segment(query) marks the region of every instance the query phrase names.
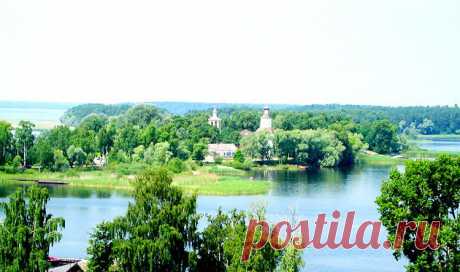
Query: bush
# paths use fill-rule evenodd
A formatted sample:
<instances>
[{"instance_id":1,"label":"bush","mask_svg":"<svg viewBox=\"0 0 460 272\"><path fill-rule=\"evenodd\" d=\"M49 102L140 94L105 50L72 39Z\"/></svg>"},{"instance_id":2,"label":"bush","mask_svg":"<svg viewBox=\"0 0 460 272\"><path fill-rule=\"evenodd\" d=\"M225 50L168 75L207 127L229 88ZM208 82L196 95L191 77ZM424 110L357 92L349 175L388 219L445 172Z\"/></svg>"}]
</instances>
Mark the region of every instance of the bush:
<instances>
[{"instance_id":1,"label":"bush","mask_svg":"<svg viewBox=\"0 0 460 272\"><path fill-rule=\"evenodd\" d=\"M188 160L185 162L187 170L195 171L198 167L197 163L195 161L191 160Z\"/></svg>"},{"instance_id":2,"label":"bush","mask_svg":"<svg viewBox=\"0 0 460 272\"><path fill-rule=\"evenodd\" d=\"M223 157L219 156L216 156L214 160L215 163L218 164L222 164L223 160Z\"/></svg>"},{"instance_id":3,"label":"bush","mask_svg":"<svg viewBox=\"0 0 460 272\"><path fill-rule=\"evenodd\" d=\"M244 162L240 162L235 160L233 160L226 162L225 165L232 167L236 169L248 171L249 170L253 167L253 162L250 160L245 160Z\"/></svg>"},{"instance_id":4,"label":"bush","mask_svg":"<svg viewBox=\"0 0 460 272\"><path fill-rule=\"evenodd\" d=\"M23 168L18 168L11 165L5 165L4 167L3 165L1 169L6 173L9 174L15 174L21 171L22 169Z\"/></svg>"},{"instance_id":5,"label":"bush","mask_svg":"<svg viewBox=\"0 0 460 272\"><path fill-rule=\"evenodd\" d=\"M174 173L180 173L185 170L185 165L183 161L177 158L174 158L170 160L167 165L168 170L169 170Z\"/></svg>"},{"instance_id":6,"label":"bush","mask_svg":"<svg viewBox=\"0 0 460 272\"><path fill-rule=\"evenodd\" d=\"M58 149L57 149L55 150L54 151L54 170L59 171L67 170L69 167L69 163L68 161L63 154L63 151Z\"/></svg>"},{"instance_id":7,"label":"bush","mask_svg":"<svg viewBox=\"0 0 460 272\"><path fill-rule=\"evenodd\" d=\"M20 156L16 155L11 162L10 162L4 166L2 168L3 171L9 174L14 174L19 172L23 172L25 170L21 167L22 163L22 160Z\"/></svg>"},{"instance_id":8,"label":"bush","mask_svg":"<svg viewBox=\"0 0 460 272\"><path fill-rule=\"evenodd\" d=\"M126 163L130 160L128 155L127 154L127 153L122 150L119 150L115 152L111 152L109 155L109 161L113 162L117 162Z\"/></svg>"}]
</instances>

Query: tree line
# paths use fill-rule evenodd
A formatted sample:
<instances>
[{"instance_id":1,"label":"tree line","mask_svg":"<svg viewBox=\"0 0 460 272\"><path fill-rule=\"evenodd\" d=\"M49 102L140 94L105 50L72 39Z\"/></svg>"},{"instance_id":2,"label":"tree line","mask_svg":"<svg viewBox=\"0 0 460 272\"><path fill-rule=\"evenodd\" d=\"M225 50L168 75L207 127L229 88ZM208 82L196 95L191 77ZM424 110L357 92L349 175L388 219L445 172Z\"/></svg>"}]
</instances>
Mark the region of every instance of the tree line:
<instances>
[{"instance_id":1,"label":"tree line","mask_svg":"<svg viewBox=\"0 0 460 272\"><path fill-rule=\"evenodd\" d=\"M377 120L387 119L397 126L399 132L407 131L425 134L460 134L460 110L458 105L450 106L415 106L397 107L381 106L359 105L345 105L333 104L317 105L316 104L303 106L297 105L272 105L273 116L278 128L284 128L291 125L289 121L281 125L286 115L295 115L299 116L305 120L313 118L324 119L324 116L335 116L334 118L347 118L359 124L373 122ZM253 104L231 104L219 103L215 104L203 103L171 102L153 102L149 104L162 109L172 115L184 115L193 112L201 112L206 111L216 105L223 114L235 112L251 112L255 118L247 122L258 123L259 112L263 105ZM84 104L72 108L67 111L61 119L64 124L71 126L76 126L88 115L92 113L102 114L108 117L121 115L135 105L129 104L117 104L113 105L93 104ZM312 128L322 120L313 120L310 124L303 122L302 126L305 128Z\"/></svg>"},{"instance_id":2,"label":"tree line","mask_svg":"<svg viewBox=\"0 0 460 272\"><path fill-rule=\"evenodd\" d=\"M248 160L269 160L275 158L283 162L317 165L327 167L352 164L359 150L366 147L379 153L397 153L404 147L404 142L398 133L398 128L387 119L363 124L357 123L345 116L324 114L312 115L307 113L279 112L274 114L274 133L263 133L255 132L259 126L260 112L253 110L225 110L221 113L222 121L222 129L218 129L208 124L209 111L192 112L185 115L171 115L150 105L139 105L130 108L117 117L109 117L103 114L90 113L75 127L60 125L37 134L34 129L34 124L28 121L21 121L15 129L6 121L0 121L0 164L6 171L34 166L59 171L92 164L95 157L102 156L110 162L144 162L151 165L165 165L169 163L179 168L182 161L190 160L201 161L206 157L207 144L224 142L237 144ZM240 131L248 131L251 135L243 137Z\"/></svg>"}]
</instances>

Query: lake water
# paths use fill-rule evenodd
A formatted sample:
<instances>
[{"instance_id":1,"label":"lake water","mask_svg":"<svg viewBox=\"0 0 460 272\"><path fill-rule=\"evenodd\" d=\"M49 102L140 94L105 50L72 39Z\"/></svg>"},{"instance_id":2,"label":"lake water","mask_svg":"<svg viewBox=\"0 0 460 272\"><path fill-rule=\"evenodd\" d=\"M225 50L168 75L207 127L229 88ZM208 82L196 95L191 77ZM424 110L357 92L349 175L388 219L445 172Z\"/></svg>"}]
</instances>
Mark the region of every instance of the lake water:
<instances>
[{"instance_id":1,"label":"lake water","mask_svg":"<svg viewBox=\"0 0 460 272\"><path fill-rule=\"evenodd\" d=\"M347 211L356 211L355 230L363 220L378 220L379 216L374 200L379 193L382 180L387 179L390 168L383 166L375 166L369 167L357 166L349 170L336 170L324 169L312 172L257 172L251 173L257 178L268 178L274 182L273 188L267 195L251 196L198 196L197 210L201 213L214 214L219 206L228 211L234 208L244 210L262 202L266 207L268 220L273 223L281 219L291 219L293 210L297 219L306 219L313 222L319 213L326 213L328 220L332 220L331 212L338 209L344 218ZM47 210L54 215L65 217L66 225L61 242L54 246L51 251L51 256L74 257L85 257L89 234L96 225L104 220L108 220L125 213L130 199L129 195L122 192L88 189L80 189L65 187L50 187L51 197ZM305 264L305 271L368 271L371 266L373 271L403 271L404 262L395 260L389 251L382 249L375 250L371 249L364 250L356 249L347 250L341 249L334 250L324 249L319 250L307 248L303 253ZM15 190L14 186L1 185L0 190L0 200L5 201L7 196ZM380 241L385 241L386 233L382 231ZM339 234L343 225L342 220L339 229ZM315 227L310 222L310 228Z\"/></svg>"},{"instance_id":2,"label":"lake water","mask_svg":"<svg viewBox=\"0 0 460 272\"><path fill-rule=\"evenodd\" d=\"M416 142L419 147L425 149L432 151L456 152L460 152L460 140L451 140L447 139L441 140L435 139L437 140L428 140L420 141Z\"/></svg>"}]
</instances>

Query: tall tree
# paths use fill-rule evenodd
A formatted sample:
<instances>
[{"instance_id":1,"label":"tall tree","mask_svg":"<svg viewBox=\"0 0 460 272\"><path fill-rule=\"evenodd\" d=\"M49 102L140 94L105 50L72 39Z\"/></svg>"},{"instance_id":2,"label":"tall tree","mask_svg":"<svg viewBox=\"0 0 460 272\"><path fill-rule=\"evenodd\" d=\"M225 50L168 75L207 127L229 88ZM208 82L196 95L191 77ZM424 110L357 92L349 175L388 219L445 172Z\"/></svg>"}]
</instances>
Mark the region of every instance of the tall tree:
<instances>
[{"instance_id":1,"label":"tall tree","mask_svg":"<svg viewBox=\"0 0 460 272\"><path fill-rule=\"evenodd\" d=\"M0 121L0 165L5 163L8 159L9 153L10 153L13 142L12 126L8 122L2 121Z\"/></svg>"},{"instance_id":2,"label":"tall tree","mask_svg":"<svg viewBox=\"0 0 460 272\"><path fill-rule=\"evenodd\" d=\"M378 153L385 154L400 151L400 146L397 134L397 130L396 126L389 121L385 119L386 120L380 120L373 122L369 130L365 135L366 142L369 144L369 148L374 151Z\"/></svg>"},{"instance_id":3,"label":"tall tree","mask_svg":"<svg viewBox=\"0 0 460 272\"><path fill-rule=\"evenodd\" d=\"M186 271L188 267L190 251L194 245L198 219L196 212L196 197L185 196L177 187L171 186L172 180L166 169L148 170L136 179L134 193L134 203L130 204L126 215L115 219L111 222L107 222L98 226L88 249L90 256L90 268L94 271L108 271L111 266L117 271Z\"/></svg>"},{"instance_id":4,"label":"tall tree","mask_svg":"<svg viewBox=\"0 0 460 272\"><path fill-rule=\"evenodd\" d=\"M34 163L37 163L42 167L46 168L51 169L54 163L54 150L51 143L50 144L50 140L47 136L47 133L44 133L39 136L38 136L36 141L32 149L31 150L32 155L33 153L33 157Z\"/></svg>"},{"instance_id":5,"label":"tall tree","mask_svg":"<svg viewBox=\"0 0 460 272\"><path fill-rule=\"evenodd\" d=\"M23 158L23 167L27 167L28 150L33 146L34 140L33 129L35 126L34 124L28 121L20 121L18 126L15 131L15 134L17 150L19 151Z\"/></svg>"},{"instance_id":6,"label":"tall tree","mask_svg":"<svg viewBox=\"0 0 460 272\"><path fill-rule=\"evenodd\" d=\"M64 219L60 218L54 218L46 212L46 205L49 199L48 189L35 186L30 186L26 193L24 189L18 189L16 193L10 196L9 202L0 203L0 208L5 215L5 219L0 225L0 271L44 272L48 270L48 256L50 247L61 239L60 229L64 228Z\"/></svg>"},{"instance_id":7,"label":"tall tree","mask_svg":"<svg viewBox=\"0 0 460 272\"><path fill-rule=\"evenodd\" d=\"M49 131L46 135L47 136L49 141L53 148L54 149L59 149L64 151L65 152L71 144L72 131L71 131L69 127L61 125L57 126Z\"/></svg>"},{"instance_id":8,"label":"tall tree","mask_svg":"<svg viewBox=\"0 0 460 272\"><path fill-rule=\"evenodd\" d=\"M441 248L435 250L428 248L424 250L418 250L415 245L415 230L406 229L402 248L394 252L395 259L399 259L402 254L407 257L409 264L406 270L411 272L422 271L460 271L460 219L459 215L460 193L460 158L444 155L433 161L423 160L407 162L404 174L393 169L389 179L383 183L380 196L376 200L378 205L382 223L390 233L389 239L394 245L396 228L399 222L408 221L441 221L441 229L438 239Z\"/></svg>"},{"instance_id":9,"label":"tall tree","mask_svg":"<svg viewBox=\"0 0 460 272\"><path fill-rule=\"evenodd\" d=\"M208 216L208 225L199 236L199 240L196 261L196 271L211 271L209 272L228 271L240 272L249 271L274 271L286 267L293 268L293 272L299 271L297 270L302 267L301 259L299 262L299 252L290 250L288 252L285 250L278 251L273 249L268 245L259 250L252 252L250 259L246 262L241 262L241 256L242 248L247 230L246 222L248 218L257 218L262 221L265 217L264 209L258 209L254 213L250 212L247 213L234 210L228 213L224 213L220 208L215 216ZM258 231L255 235L260 238ZM282 261L284 258L284 265ZM278 270L284 272L285 270ZM290 254L285 256L286 253Z\"/></svg>"}]
</instances>

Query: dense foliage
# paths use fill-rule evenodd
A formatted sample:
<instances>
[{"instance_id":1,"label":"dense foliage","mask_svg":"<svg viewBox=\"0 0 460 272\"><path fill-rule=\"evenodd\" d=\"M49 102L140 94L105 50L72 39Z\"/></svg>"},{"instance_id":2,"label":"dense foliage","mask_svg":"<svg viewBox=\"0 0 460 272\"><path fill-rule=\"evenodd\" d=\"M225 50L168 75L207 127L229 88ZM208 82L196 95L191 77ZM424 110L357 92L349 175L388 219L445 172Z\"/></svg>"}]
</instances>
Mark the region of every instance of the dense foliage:
<instances>
[{"instance_id":1,"label":"dense foliage","mask_svg":"<svg viewBox=\"0 0 460 272\"><path fill-rule=\"evenodd\" d=\"M394 244L396 227L400 221L441 221L441 229L438 240L441 248L435 250L428 248L422 251L415 248L415 230L406 230L402 249L394 252L394 256L398 259L403 255L410 261L406 271L460 271L460 219L459 215L460 193L460 158L444 155L433 161L424 160L407 162L404 174L393 169L389 179L383 183L381 195L377 199L382 223L390 232L389 240Z\"/></svg>"},{"instance_id":2,"label":"dense foliage","mask_svg":"<svg viewBox=\"0 0 460 272\"><path fill-rule=\"evenodd\" d=\"M289 265L297 271L301 264L298 253L291 253L285 257L283 251L276 251L268 247L254 253L250 260L244 264L241 260L241 252L246 230L246 215L241 212L233 211L229 214L225 214L220 209L217 215L208 217L209 225L201 232L197 231L198 217L196 210L196 197L186 197L178 188L171 186L171 179L166 169L154 169L146 172L138 177L135 183L134 202L129 205L126 215L98 225L91 237L88 252L90 256L89 265L90 271L274 271L284 259L283 265ZM258 217L262 219L263 213L259 213Z\"/></svg>"},{"instance_id":3,"label":"dense foliage","mask_svg":"<svg viewBox=\"0 0 460 272\"><path fill-rule=\"evenodd\" d=\"M454 107L442 106L422 106L400 107L360 105L342 105L336 104L316 105L311 105L300 106L292 105L272 105L271 108L276 112L287 112L307 114L314 116L321 114L340 116L349 118L357 123L371 122L382 119L388 119L399 128L400 132L410 129L416 129L418 133L427 134L450 133L460 133L460 109L456 104ZM218 104L202 103L172 102L151 102L156 106L165 109L174 114L185 114L194 111L204 111L214 107L230 112L251 111L259 112L263 105L257 104L234 104L216 103ZM305 129L313 127L302 127L297 129Z\"/></svg>"},{"instance_id":4,"label":"dense foliage","mask_svg":"<svg viewBox=\"0 0 460 272\"><path fill-rule=\"evenodd\" d=\"M54 218L46 212L46 207L49 197L47 189L31 186L27 191L20 189L10 197L9 202L0 203L0 207L5 216L4 220L0 225L0 271L7 271L44 272L48 270L48 256L50 247L61 239L60 229L64 227L64 220L61 218Z\"/></svg>"},{"instance_id":5,"label":"dense foliage","mask_svg":"<svg viewBox=\"0 0 460 272\"><path fill-rule=\"evenodd\" d=\"M99 226L90 243L89 253L91 257L89 266L94 271L107 271L110 266L115 266L117 271L185 271L189 264L190 254L188 248L193 247L197 225L196 204L196 197L185 197L178 188L170 186L171 178L165 169L155 171L151 170L137 177L135 184L134 203L130 204L125 216L116 218L111 222L105 223ZM111 239L99 239L107 235Z\"/></svg>"},{"instance_id":6,"label":"dense foliage","mask_svg":"<svg viewBox=\"0 0 460 272\"><path fill-rule=\"evenodd\" d=\"M439 116L445 117L450 123L451 130L456 128L458 107L405 107L397 108L362 106L340 106L336 105L295 107L281 106L271 113L274 130L270 132L256 132L259 126L261 112L252 105L229 107L220 110L221 130L208 124L209 111L193 111L183 115L171 115L163 110L147 104L133 105L113 105L87 104L70 109L62 119L75 120L71 122L74 127L63 125L35 134L33 123L22 121L15 130L7 122L0 122L0 164L6 171L18 171L18 163L24 168L34 166L56 171L65 170L69 168L91 166L97 157L103 157L105 162L140 162L152 165L168 165L171 159L203 161L207 154L207 144L212 143L232 143L240 147L238 157L228 164L241 169L248 169L253 160L264 161L274 160L279 162L332 167L353 164L359 151L367 148L380 154L393 154L405 149L405 137L421 133L427 134L448 131L437 127ZM386 113L397 112L401 119L386 118ZM180 169L176 161L170 164L175 170ZM420 121L416 116L424 116Z\"/></svg>"}]
</instances>

